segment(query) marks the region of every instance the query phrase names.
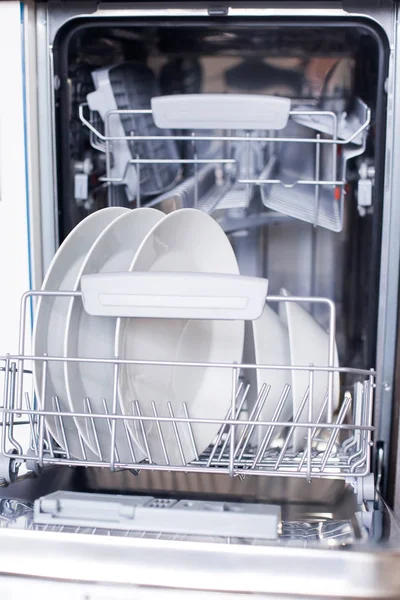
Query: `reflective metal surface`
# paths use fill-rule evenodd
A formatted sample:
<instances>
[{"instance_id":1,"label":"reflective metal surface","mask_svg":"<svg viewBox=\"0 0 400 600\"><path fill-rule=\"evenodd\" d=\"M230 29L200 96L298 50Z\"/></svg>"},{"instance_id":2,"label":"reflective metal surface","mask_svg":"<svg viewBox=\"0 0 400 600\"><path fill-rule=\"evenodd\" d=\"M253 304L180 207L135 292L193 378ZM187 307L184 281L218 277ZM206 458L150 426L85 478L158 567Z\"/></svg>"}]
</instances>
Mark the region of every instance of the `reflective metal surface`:
<instances>
[{"instance_id":1,"label":"reflective metal surface","mask_svg":"<svg viewBox=\"0 0 400 600\"><path fill-rule=\"evenodd\" d=\"M176 539L149 539L145 537L121 537L105 532L87 530L74 533L61 531L18 530L18 518L0 531L0 568L2 573L50 577L54 579L64 579L67 572L69 579L78 582L93 581L123 585L153 585L156 576L158 586L185 589L247 593L304 595L308 597L372 598L397 598L400 592L400 574L396 566L400 556L391 544L399 535L398 527L384 508L382 513L376 511L375 515L382 521L380 530L387 541L380 546L373 541L355 540L349 523L338 522L329 524L326 518L307 526L302 523L291 522L283 526L282 544L267 546L247 545L243 543L214 543ZM333 540L334 548L328 543L313 549L315 538L326 541ZM337 544L345 545L346 551L337 548ZM304 545L310 546L305 552Z\"/></svg>"},{"instance_id":2,"label":"reflective metal surface","mask_svg":"<svg viewBox=\"0 0 400 600\"><path fill-rule=\"evenodd\" d=\"M119 491L144 492L147 483L160 491L162 482L143 480L127 473L112 474L103 469L65 469L46 470L39 478L30 478L2 489L0 505L0 572L64 579L66 572L69 580L152 586L157 572L157 586L185 589L247 593L305 595L309 597L353 597L396 598L400 592L400 577L395 565L400 556L395 548L400 542L399 527L383 503L377 503L373 512L358 508L352 491L341 483L341 489L331 490L331 504L327 501L329 494L325 496L325 502L282 504L282 528L277 542L249 542L244 539L215 539L170 535L159 536L142 532L122 532L86 527L60 529L54 526L37 527L33 525L31 508L34 497L45 494L55 487L85 491ZM217 477L219 488L213 487L206 478L178 475L198 498L200 486L207 497L212 497L213 492L242 495L247 482ZM270 499L272 494L267 480L258 480L264 489L248 489L260 499ZM21 500L5 500L6 493ZM289 490L290 480L285 478L282 483ZM162 473L153 473L158 479ZM138 484L129 486L129 480ZM303 499L307 500L305 486ZM24 500L30 494L30 502Z\"/></svg>"}]
</instances>

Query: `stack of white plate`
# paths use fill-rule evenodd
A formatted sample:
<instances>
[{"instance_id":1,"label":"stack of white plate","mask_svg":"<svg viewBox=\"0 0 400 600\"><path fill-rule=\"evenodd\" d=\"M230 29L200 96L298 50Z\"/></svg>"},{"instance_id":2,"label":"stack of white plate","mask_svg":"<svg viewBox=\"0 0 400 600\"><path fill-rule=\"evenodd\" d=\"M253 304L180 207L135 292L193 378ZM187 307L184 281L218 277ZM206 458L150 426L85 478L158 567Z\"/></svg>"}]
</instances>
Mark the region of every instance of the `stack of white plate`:
<instances>
[{"instance_id":1,"label":"stack of white plate","mask_svg":"<svg viewBox=\"0 0 400 600\"><path fill-rule=\"evenodd\" d=\"M42 288L46 291L79 290L81 277L90 273L137 271L201 272L239 274L237 262L230 243L219 225L205 213L192 209L183 209L167 215L150 208L134 209L108 208L90 215L75 228L61 246L50 266ZM113 387L113 363L70 361L48 361L44 378L44 361L34 361L34 380L38 405L43 409L68 413L107 414L115 411L115 397L118 414L137 415L138 405L143 416L187 417L214 419L224 419L231 404L232 382L230 370L221 368L175 367L137 364L121 367L116 396ZM244 338L244 321L236 321L94 317L87 314L79 297L42 296L38 302L34 332L34 355L72 358L111 359L115 357L156 361L220 362L241 363ZM158 464L187 464L206 449L218 433L219 425L211 423L193 424L191 431L186 423L131 421L119 419L116 423L116 451L113 459L126 464L146 459ZM111 461L111 421L105 418L47 416L45 424L48 432L71 458Z\"/></svg>"},{"instance_id":2,"label":"stack of white plate","mask_svg":"<svg viewBox=\"0 0 400 600\"><path fill-rule=\"evenodd\" d=\"M247 369L246 378L251 385L248 394L248 402L249 412L261 422L290 422L294 418L296 422L323 422L327 412L327 400L329 380L328 371L314 371L310 391L310 371L302 369L280 369L279 366L314 367L326 367L329 363L329 335L307 311L299 303L282 301L279 305L279 315L266 304L260 319L246 323L246 331L244 351L244 362L248 364L271 365L277 367L270 369ZM256 445L265 447L282 432L283 426L265 426L256 426L252 439ZM291 433L290 446L296 453L304 449L309 428L296 426ZM339 402L340 386L339 374L336 370L333 375L333 389L332 393L333 409L337 408ZM333 367L339 367L337 348L335 343ZM281 289L281 296L290 296L286 289Z\"/></svg>"},{"instance_id":3,"label":"stack of white plate","mask_svg":"<svg viewBox=\"0 0 400 600\"><path fill-rule=\"evenodd\" d=\"M243 321L97 317L85 312L79 296L42 296L38 303L34 332L34 356L93 359L89 361L34 361L34 380L38 406L42 409L70 414L65 417L49 416L45 419L47 432L67 454L68 458L108 462L112 459L125 464L146 460L158 464L180 465L192 462L213 442L220 428L218 423L194 423L190 428L186 422L161 421L115 420L115 452L111 453L112 423L108 418L76 417L72 414L116 414L219 420L226 418L231 406L232 392L232 375L230 369L211 367L173 366L150 364L121 364L116 387L112 358L195 363L251 363L268 365L327 366L329 337L310 315L295 302L282 303L279 316L267 304L261 317L245 325ZM216 221L202 211L191 209L178 210L167 215L152 208L127 209L114 207L91 214L75 228L60 247L50 266L42 288L46 291L79 291L82 276L95 273L128 272L139 271L239 274L238 264L228 239ZM299 411L309 383L308 371L276 369L248 369L247 378L251 384L247 400L251 416L261 421L289 422L294 416L300 421L309 421L309 402ZM320 418L328 385L327 372L316 372L313 383L312 419ZM283 427L258 426L252 438L259 445L276 437ZM302 450L308 429L296 427L291 437L294 451ZM334 374L334 407L338 402L339 380ZM268 394L261 410L257 401L267 389ZM339 363L335 353L335 367Z\"/></svg>"}]
</instances>

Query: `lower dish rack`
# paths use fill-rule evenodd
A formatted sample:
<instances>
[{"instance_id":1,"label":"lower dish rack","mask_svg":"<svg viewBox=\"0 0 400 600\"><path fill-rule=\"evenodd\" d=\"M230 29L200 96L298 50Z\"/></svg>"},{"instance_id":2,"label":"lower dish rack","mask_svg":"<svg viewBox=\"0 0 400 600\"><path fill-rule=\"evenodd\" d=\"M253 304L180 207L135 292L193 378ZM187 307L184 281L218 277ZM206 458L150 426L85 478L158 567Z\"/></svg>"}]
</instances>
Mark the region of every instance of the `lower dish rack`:
<instances>
[{"instance_id":1,"label":"lower dish rack","mask_svg":"<svg viewBox=\"0 0 400 600\"><path fill-rule=\"evenodd\" d=\"M20 353L1 357L1 371L4 378L2 403L0 407L3 480L13 480L23 462L30 471L51 465L101 467L113 470L156 470L224 474L234 476L283 476L303 478L339 478L351 482L370 473L370 458L373 432L372 415L375 372L370 370L339 367L331 360L325 366L304 365L242 364L138 360L68 356L34 356L25 351L25 335L28 309L33 298L48 295L81 298L85 308L92 310L82 280L82 292L27 292L23 298L21 308ZM169 403L167 415L158 409L156 396L148 413L139 398L132 399L130 412L122 411L118 398L118 378L121 367L133 364L186 369L209 369L228 370L231 375L230 405L223 419L210 415L200 418L193 416L189 399L178 407ZM113 398L102 398L100 403L92 398L76 399L68 410L62 396L48 394L49 366L55 363L64 365L70 363L113 366ZM271 385L265 382L253 395L253 404L248 403L251 386L246 375L252 370L271 374L271 382L277 371L306 374L309 382L305 394L289 419L282 418L283 410L290 400L291 385L287 385L275 395L278 399L271 419L263 419L263 409L271 393ZM335 332L335 306L329 299L304 297L266 296L267 303L304 302L325 303L330 313L329 344L333 347ZM199 448L196 442L196 431L211 424L218 425L218 431L206 448ZM323 397L316 397L314 379L320 373L326 373L328 385ZM39 363L43 374L40 393L32 391L32 373ZM161 447L163 460L153 460L148 431ZM334 380L337 376L341 379L338 406L333 403ZM139 430L146 455L138 459L136 442ZM71 427L76 429L79 451L75 451L70 444ZM302 449L293 444L294 433L302 428ZM86 427L87 439L75 425L78 421ZM55 424L58 442L50 431L49 420ZM21 438L23 431L27 441L25 448ZM190 441L185 445L182 440L183 434ZM187 460L188 447L193 460ZM94 446L88 443L88 435L94 442Z\"/></svg>"}]
</instances>

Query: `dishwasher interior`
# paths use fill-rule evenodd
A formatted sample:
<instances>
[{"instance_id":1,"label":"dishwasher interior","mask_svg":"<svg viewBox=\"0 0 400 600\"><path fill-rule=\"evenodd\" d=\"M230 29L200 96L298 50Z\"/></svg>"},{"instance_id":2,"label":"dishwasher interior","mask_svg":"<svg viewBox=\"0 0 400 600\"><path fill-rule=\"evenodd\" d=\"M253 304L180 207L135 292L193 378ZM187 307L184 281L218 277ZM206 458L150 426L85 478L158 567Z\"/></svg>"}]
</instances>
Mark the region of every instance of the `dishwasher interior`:
<instances>
[{"instance_id":1,"label":"dishwasher interior","mask_svg":"<svg viewBox=\"0 0 400 600\"><path fill-rule=\"evenodd\" d=\"M308 377L308 393L294 416L283 418L291 387L285 386L272 417L260 419L268 385L261 390L252 406L247 400L255 365L231 364L232 402L211 445L201 452L193 441L203 424L190 415L184 402L178 412L158 413L155 401L152 414L143 415L137 402L129 416L115 408L118 371L125 363L113 354L95 359L111 371L115 391L95 411L85 396L68 411L57 393L46 390L53 364L65 364L58 354L28 352L29 344L21 334L19 355L4 358L4 394L2 450L5 469L1 524L5 527L135 537L257 545L351 549L368 548L397 536L397 528L380 496L379 449L390 441L377 439L375 428L382 410L374 412L381 249L391 241L381 237L386 123L384 82L387 76L387 42L380 28L367 19L267 18L209 16L205 18L117 17L112 12L105 18L73 18L58 31L52 47L54 96L55 165L58 201L57 224L59 243L85 218L107 207L134 209L151 206L168 215L192 207L213 217L231 241L241 275L269 280L266 300L274 310L296 299L329 336L330 349L337 344L337 360L331 351L324 371L328 386L318 413L312 407L312 391L322 373L311 363L299 368ZM122 526L103 518L91 500L108 501L98 494L150 498L153 508L184 501L201 512L240 511L237 506L279 507L278 525L273 511L263 518L275 532L262 539L219 529L204 518L203 531ZM84 292L83 288L30 292L22 299L21 332L29 319L31 303L76 299ZM147 459L138 460L129 441L129 418L147 448ZM69 446L71 423L82 422L89 439ZM41 363L40 392L31 393L33 363ZM131 449L127 459L117 445L118 436L125 436ZM149 447L156 436L161 460L152 460ZM95 361L91 356L69 355L72 363ZM35 521L31 503L51 492L48 503L36 504ZM85 492L70 508L68 492ZM30 441L24 449L18 439L27 429ZM303 422L304 443L299 441L297 422ZM331 397L338 391L341 400L335 406ZM264 437L253 445L258 429ZM53 422L56 435L49 432L48 422ZM171 359L176 360L175 348L169 348ZM203 103L213 93L213 105ZM272 362L271 374L280 369Z\"/></svg>"},{"instance_id":2,"label":"dishwasher interior","mask_svg":"<svg viewBox=\"0 0 400 600\"><path fill-rule=\"evenodd\" d=\"M269 278L269 294L276 294L285 287L294 295L328 297L335 302L337 310L337 340L341 364L362 368L374 366L381 217L382 153L378 150L384 142L382 83L385 70L385 47L375 31L348 23L243 22L170 22L136 24L117 19L108 23L90 23L68 26L58 34L53 52L58 85L55 96L57 143L57 170L60 242L83 217L105 206L156 206L165 212L194 204L215 217L229 236L237 256L241 274ZM234 128L230 132L184 129L161 131L161 139L172 135L186 139L152 141L123 142L103 140L106 126L114 136L119 127L112 119L121 118L123 133L145 137L160 134L150 115L137 115L138 124L131 114L109 114L105 123L98 112L90 108L102 103L95 91L94 76L112 66L110 79L118 103L116 112L132 109L149 109L151 95L216 94L250 94L289 98L291 115L283 129L246 132ZM316 305L308 307L327 328L327 311ZM140 170L140 185L134 182L134 170ZM129 90L137 78L143 89ZM158 171L160 177L155 188L151 184ZM176 163L162 164L155 162L166 158ZM333 143L335 126L339 143ZM233 111L233 122L241 116ZM194 154L200 162L193 164Z\"/></svg>"}]
</instances>

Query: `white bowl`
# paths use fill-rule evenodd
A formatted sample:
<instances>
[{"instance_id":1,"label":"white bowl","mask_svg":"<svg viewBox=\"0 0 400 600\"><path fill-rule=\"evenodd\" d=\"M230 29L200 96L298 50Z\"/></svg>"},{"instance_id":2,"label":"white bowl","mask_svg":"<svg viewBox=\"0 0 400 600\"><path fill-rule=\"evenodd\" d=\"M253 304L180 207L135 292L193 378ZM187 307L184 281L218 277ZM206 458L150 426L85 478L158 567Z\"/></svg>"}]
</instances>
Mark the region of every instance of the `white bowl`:
<instances>
[{"instance_id":1,"label":"white bowl","mask_svg":"<svg viewBox=\"0 0 400 600\"><path fill-rule=\"evenodd\" d=\"M254 321L247 321L245 327L244 362L268 365L290 365L290 357L289 335L287 327L272 308L266 304L260 318ZM247 396L248 413L249 417L265 384L271 387L257 421L271 421L286 385L290 386L285 402L279 415L278 421L289 421L293 415L292 394L291 390L292 382L291 370L267 369L247 369L245 375L250 387ZM269 427L256 426L252 439L259 447ZM275 427L271 439L275 438L283 428Z\"/></svg>"},{"instance_id":2,"label":"white bowl","mask_svg":"<svg viewBox=\"0 0 400 600\"><path fill-rule=\"evenodd\" d=\"M96 212L88 216L74 228L59 248L49 267L41 289L45 291L77 290L76 277L88 251L100 233L115 219L129 210L121 207L111 207ZM62 356L64 334L70 297L44 296L39 299L36 312L33 334L33 349L34 355ZM43 361L33 361L33 370L35 391L38 401L38 405L51 411L56 410L52 399L58 398L60 412L70 412L70 406L68 402L62 362L50 361L47 367L47 384L45 397L42 396L43 368ZM78 430L72 417L63 417L64 432L62 431L59 417L47 416L45 422L49 431L61 448L65 448L64 433L72 457L80 459L84 458L81 447Z\"/></svg>"},{"instance_id":3,"label":"white bowl","mask_svg":"<svg viewBox=\"0 0 400 600\"><path fill-rule=\"evenodd\" d=\"M76 276L75 287L78 288L81 277L86 274L127 271L146 234L166 216L161 212L151 208L137 208L123 214L111 223L100 235L90 249ZM64 357L113 358L116 326L116 318L92 316L85 312L80 298L73 298L69 302L64 349ZM112 413L113 397L113 381L114 367L112 363L65 362L64 369L68 401L71 410L75 412L86 412L84 399L90 399L92 413L105 414L103 399L107 404L108 413ZM111 439L109 425L106 419L95 419L97 439L90 421L84 418L75 418L76 425L86 443L95 454L99 455L99 449L103 460L110 461ZM120 419L116 424L116 434L118 457L119 462L129 463L133 461L123 423ZM146 456L133 442L135 462L140 462Z\"/></svg>"},{"instance_id":4,"label":"white bowl","mask_svg":"<svg viewBox=\"0 0 400 600\"><path fill-rule=\"evenodd\" d=\"M232 369L205 367L181 367L146 365L130 365L122 367L119 382L121 404L126 412L132 414L132 403L138 399L143 415L154 416L154 405L159 416L170 417L170 407L175 417L185 417L184 402L187 407L189 416L195 418L224 419L231 405L232 383ZM244 341L244 321L162 319L118 319L115 352L122 359L169 360L195 362L218 362L233 363L241 361ZM210 216L196 209L182 209L167 215L146 237L131 266L132 271L202 272L240 274L233 250L224 232ZM174 428L171 423L163 422L160 426L168 453L169 463L181 465L193 461L196 457L187 423L178 423L176 427L181 441L183 457L180 452ZM159 464L167 464L156 423L143 421L152 461ZM203 452L213 440L220 428L219 423L193 424L192 429L198 454ZM141 437L141 427L137 422L133 434Z\"/></svg>"},{"instance_id":5,"label":"white bowl","mask_svg":"<svg viewBox=\"0 0 400 600\"><path fill-rule=\"evenodd\" d=\"M329 335L305 309L296 302L281 302L280 307L280 314L288 326L290 345L290 361L292 366L306 366L327 367L329 360ZM312 421L317 418L328 392L328 372L320 371L315 371L313 381L312 410ZM292 370L293 392L293 416L295 417L300 408L301 404L309 386L309 370ZM296 427L293 434L293 447L296 452L304 449L309 428ZM333 410L337 408L339 402L340 388L340 379L338 371L333 374ZM307 400L298 420L303 421L309 421L309 400ZM335 342L334 359L334 368L339 366L337 347ZM281 290L282 295L290 296L286 290ZM326 410L319 421L324 422Z\"/></svg>"}]
</instances>

